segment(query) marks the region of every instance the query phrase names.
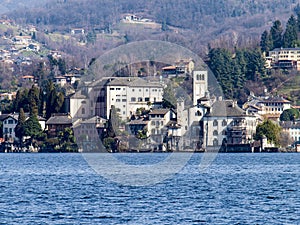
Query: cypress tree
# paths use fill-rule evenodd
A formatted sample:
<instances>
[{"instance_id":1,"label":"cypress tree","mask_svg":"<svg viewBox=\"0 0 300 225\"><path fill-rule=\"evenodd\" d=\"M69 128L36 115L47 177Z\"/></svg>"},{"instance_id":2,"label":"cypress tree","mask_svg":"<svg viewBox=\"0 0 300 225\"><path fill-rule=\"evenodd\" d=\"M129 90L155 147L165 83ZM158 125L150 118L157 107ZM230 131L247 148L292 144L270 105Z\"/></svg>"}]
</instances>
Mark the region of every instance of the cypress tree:
<instances>
[{"instance_id":1,"label":"cypress tree","mask_svg":"<svg viewBox=\"0 0 300 225\"><path fill-rule=\"evenodd\" d=\"M18 120L17 126L15 128L15 132L16 136L19 140L22 145L22 140L25 134L24 126L26 118L25 115L23 108L20 108L20 110Z\"/></svg>"}]
</instances>

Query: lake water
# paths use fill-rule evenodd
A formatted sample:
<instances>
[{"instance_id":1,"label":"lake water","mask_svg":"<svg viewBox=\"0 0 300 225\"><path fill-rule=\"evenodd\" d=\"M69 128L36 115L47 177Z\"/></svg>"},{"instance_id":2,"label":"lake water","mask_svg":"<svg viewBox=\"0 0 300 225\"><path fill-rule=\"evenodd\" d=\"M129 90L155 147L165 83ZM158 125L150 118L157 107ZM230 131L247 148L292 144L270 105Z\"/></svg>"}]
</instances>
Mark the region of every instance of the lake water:
<instances>
[{"instance_id":1,"label":"lake water","mask_svg":"<svg viewBox=\"0 0 300 225\"><path fill-rule=\"evenodd\" d=\"M185 167L176 174L157 184L137 187L113 182L108 177L104 178L96 173L81 154L0 154L0 224L300 224L300 154L294 153L275 153L273 154L218 154L215 160L206 170L199 172L199 164L204 154L194 154ZM165 160L168 154L116 154L110 155L123 162L130 164L150 164Z\"/></svg>"}]
</instances>

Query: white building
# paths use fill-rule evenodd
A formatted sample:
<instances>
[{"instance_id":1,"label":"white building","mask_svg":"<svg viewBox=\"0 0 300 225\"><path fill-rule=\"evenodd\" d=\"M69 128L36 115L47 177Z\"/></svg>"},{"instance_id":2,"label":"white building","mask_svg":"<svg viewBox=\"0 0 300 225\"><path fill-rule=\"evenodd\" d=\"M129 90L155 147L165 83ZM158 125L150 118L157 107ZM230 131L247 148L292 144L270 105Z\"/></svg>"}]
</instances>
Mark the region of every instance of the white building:
<instances>
[{"instance_id":1,"label":"white building","mask_svg":"<svg viewBox=\"0 0 300 225\"><path fill-rule=\"evenodd\" d=\"M300 142L300 121L283 121L279 123L282 128L282 131L287 133L289 138L291 138L293 142Z\"/></svg>"},{"instance_id":2,"label":"white building","mask_svg":"<svg viewBox=\"0 0 300 225\"><path fill-rule=\"evenodd\" d=\"M14 113L7 116L7 117L3 119L3 136L11 140L15 140L16 139L15 130L16 125L17 127L19 115L18 113ZM42 130L44 130L46 125L45 126L46 121L45 119L39 116L38 115L38 119L41 126ZM28 116L30 115L26 114L26 120L30 117Z\"/></svg>"},{"instance_id":3,"label":"white building","mask_svg":"<svg viewBox=\"0 0 300 225\"><path fill-rule=\"evenodd\" d=\"M114 77L102 82L103 86L100 88L98 88L99 91L97 99L96 114L104 118L108 118L110 110L112 105L114 105L123 121L135 114L137 109L140 108L150 109L153 104L162 102L163 88L164 88L163 83L159 82L154 82L135 77Z\"/></svg>"},{"instance_id":4,"label":"white building","mask_svg":"<svg viewBox=\"0 0 300 225\"><path fill-rule=\"evenodd\" d=\"M293 69L300 70L300 48L276 48L271 51L269 51L269 54L268 61L270 61L270 66L273 68L280 68Z\"/></svg>"},{"instance_id":5,"label":"white building","mask_svg":"<svg viewBox=\"0 0 300 225\"><path fill-rule=\"evenodd\" d=\"M211 108L203 118L203 142L204 148L208 149L213 148L219 148L223 143L230 144L245 144L250 143L256 130L257 118L253 115L249 115L242 109L237 105L235 101L231 100L219 100L214 102Z\"/></svg>"},{"instance_id":6,"label":"white building","mask_svg":"<svg viewBox=\"0 0 300 225\"><path fill-rule=\"evenodd\" d=\"M160 146L160 150L165 150L165 149L162 145L163 141L164 143L164 137L169 134L167 134L167 126L171 119L175 119L175 114L172 110L168 109L153 109L149 114L149 120L150 122L148 126L149 128L151 138L151 142L156 144Z\"/></svg>"},{"instance_id":7,"label":"white building","mask_svg":"<svg viewBox=\"0 0 300 225\"><path fill-rule=\"evenodd\" d=\"M291 108L291 102L288 100L284 98L279 96L273 97L274 96L259 97L251 96L251 99L243 105L243 109L245 109L249 114L254 113L261 117L270 119L275 120L279 120L279 118L283 111Z\"/></svg>"}]
</instances>

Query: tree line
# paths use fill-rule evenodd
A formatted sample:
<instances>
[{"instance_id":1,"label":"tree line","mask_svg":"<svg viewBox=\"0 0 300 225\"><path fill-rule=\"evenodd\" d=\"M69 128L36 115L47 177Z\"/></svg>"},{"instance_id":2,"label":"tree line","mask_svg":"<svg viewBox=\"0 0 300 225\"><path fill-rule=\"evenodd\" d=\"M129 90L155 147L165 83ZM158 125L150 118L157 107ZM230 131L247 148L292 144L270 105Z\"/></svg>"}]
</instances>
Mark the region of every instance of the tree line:
<instances>
[{"instance_id":1,"label":"tree line","mask_svg":"<svg viewBox=\"0 0 300 225\"><path fill-rule=\"evenodd\" d=\"M300 39L298 38L300 31L300 8L295 12L297 12L297 16L291 15L287 22L285 30L284 29L281 21L279 20L274 21L272 26L269 31L266 30L262 33L260 43L261 50L266 53L276 48L282 48L280 47L287 48L300 47Z\"/></svg>"},{"instance_id":2,"label":"tree line","mask_svg":"<svg viewBox=\"0 0 300 225\"><path fill-rule=\"evenodd\" d=\"M225 98L230 99L238 99L240 104L245 101L248 94L245 85L248 81L256 82L266 76L265 65L265 61L261 51L259 48L251 49L235 49L233 53L229 50L224 48L213 48L209 50L208 59L209 57L208 65L211 70L219 83L223 91Z\"/></svg>"}]
</instances>

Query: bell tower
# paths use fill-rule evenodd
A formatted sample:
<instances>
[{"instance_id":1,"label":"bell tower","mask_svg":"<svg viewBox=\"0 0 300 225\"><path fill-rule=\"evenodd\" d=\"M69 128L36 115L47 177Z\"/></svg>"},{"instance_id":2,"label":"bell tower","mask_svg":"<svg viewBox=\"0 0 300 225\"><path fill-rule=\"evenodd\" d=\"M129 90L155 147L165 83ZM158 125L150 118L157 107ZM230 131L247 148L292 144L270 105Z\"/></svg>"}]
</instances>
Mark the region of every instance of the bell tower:
<instances>
[{"instance_id":1,"label":"bell tower","mask_svg":"<svg viewBox=\"0 0 300 225\"><path fill-rule=\"evenodd\" d=\"M207 92L208 92L208 72L206 71L193 71L193 105L197 105L197 100L200 98L205 97Z\"/></svg>"}]
</instances>

